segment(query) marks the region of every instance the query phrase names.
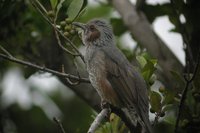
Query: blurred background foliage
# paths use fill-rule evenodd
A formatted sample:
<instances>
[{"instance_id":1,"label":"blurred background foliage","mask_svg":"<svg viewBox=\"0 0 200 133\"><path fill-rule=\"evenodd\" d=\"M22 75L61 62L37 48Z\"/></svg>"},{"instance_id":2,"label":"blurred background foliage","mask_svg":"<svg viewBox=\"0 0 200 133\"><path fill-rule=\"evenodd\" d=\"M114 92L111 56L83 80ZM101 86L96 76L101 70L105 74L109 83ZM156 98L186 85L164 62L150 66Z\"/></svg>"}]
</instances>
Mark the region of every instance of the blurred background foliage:
<instances>
[{"instance_id":1,"label":"blurred background foliage","mask_svg":"<svg viewBox=\"0 0 200 133\"><path fill-rule=\"evenodd\" d=\"M62 122L67 133L83 133L87 131L99 108L91 107L89 103L68 84L61 79L50 74L35 70L35 69L6 61L0 57L0 133L38 133L47 132L51 133L60 132L52 117L58 117ZM172 71L175 84L174 88L166 88L164 84L157 76L160 69L157 60L152 57L145 49L139 45L132 35L132 39L137 45L131 49L125 45L121 38L124 34L129 32L123 22L110 3L106 1L96 2L99 5L94 5L90 2L86 0L39 0L47 11L46 16L53 19L56 15L56 23L64 35L74 42L82 51L83 47L76 29L69 27L72 21L86 22L91 19L96 18L103 18L109 20L113 27L113 30L116 37L117 45L132 63L137 65L147 83L149 90L151 109L151 119L154 123L156 132L171 133L174 129L180 97L180 92L184 89L186 82L183 77L183 74ZM24 60L59 71L61 71L63 64L67 73L76 74L76 70L72 69L74 66L74 57L65 53L63 50L58 47L53 29L28 0L0 0L0 45L7 49L11 54L20 59ZM161 4L152 5L145 2L140 9L144 12L150 23L154 22L157 17L167 15L174 28L169 32L175 32L180 33L185 43L188 43L191 49L194 61L197 61L198 55L200 29L199 25L200 21L200 2L193 0L178 0L174 3L171 1ZM180 132L200 132L200 103L200 70L198 69L196 76L192 85L190 85L180 123ZM124 125L117 116L113 115L98 129L97 133L121 133L128 132ZM186 61L190 63L185 65L192 73L196 65L191 63L188 53L186 51ZM85 76L86 74L84 64L78 59L76 59L81 73ZM182 14L185 18L186 22L180 24L179 18ZM85 87L81 84L77 86L84 91Z\"/></svg>"}]
</instances>

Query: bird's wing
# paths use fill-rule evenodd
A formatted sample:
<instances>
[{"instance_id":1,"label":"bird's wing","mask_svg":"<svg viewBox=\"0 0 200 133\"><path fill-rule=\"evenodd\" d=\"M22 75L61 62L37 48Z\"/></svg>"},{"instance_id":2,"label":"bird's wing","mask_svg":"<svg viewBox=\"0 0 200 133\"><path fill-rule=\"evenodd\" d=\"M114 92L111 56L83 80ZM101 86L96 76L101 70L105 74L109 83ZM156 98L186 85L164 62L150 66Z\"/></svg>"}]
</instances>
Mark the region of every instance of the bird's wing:
<instances>
[{"instance_id":1,"label":"bird's wing","mask_svg":"<svg viewBox=\"0 0 200 133\"><path fill-rule=\"evenodd\" d=\"M126 58L121 52L118 48L110 46L112 47L110 48L102 49L105 55L106 68L107 72L107 79L110 83L113 89L116 93L123 106L130 109L132 107L137 113L138 116L139 114L140 120L138 121L142 126L144 121L146 129L149 133L152 133L151 125L149 121L149 114L148 116L149 110L149 101L148 97L147 88L144 80L140 74L137 71L129 62ZM139 121L142 119L143 122ZM134 119L134 115L132 118Z\"/></svg>"},{"instance_id":2,"label":"bird's wing","mask_svg":"<svg viewBox=\"0 0 200 133\"><path fill-rule=\"evenodd\" d=\"M137 112L142 118L144 117L148 117L148 98L146 85L143 79L139 73L136 70L128 61L124 55L118 49L114 47L110 48L108 52L107 49L103 49L104 52L106 56L105 56L107 75L107 79L110 83L117 94L122 103L128 105L122 105L126 107L129 106L133 106L135 107ZM144 115L146 116L141 116Z\"/></svg>"}]
</instances>

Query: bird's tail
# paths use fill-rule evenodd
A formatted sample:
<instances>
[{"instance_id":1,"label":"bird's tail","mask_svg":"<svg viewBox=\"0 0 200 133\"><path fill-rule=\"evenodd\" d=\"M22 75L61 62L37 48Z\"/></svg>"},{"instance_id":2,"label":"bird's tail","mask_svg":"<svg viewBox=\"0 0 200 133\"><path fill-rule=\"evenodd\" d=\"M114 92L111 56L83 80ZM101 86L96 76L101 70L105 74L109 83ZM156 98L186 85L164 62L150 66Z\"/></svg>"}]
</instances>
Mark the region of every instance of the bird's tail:
<instances>
[{"instance_id":1,"label":"bird's tail","mask_svg":"<svg viewBox=\"0 0 200 133\"><path fill-rule=\"evenodd\" d=\"M141 117L140 117L135 109L131 108L130 109L124 108L122 108L122 112L124 113L126 120L126 122L125 122L129 128L130 128L131 132L136 132L139 130L142 130L139 132L144 133L153 133L152 128L150 122L147 115L146 117L144 113ZM135 131L136 129L137 131Z\"/></svg>"},{"instance_id":2,"label":"bird's tail","mask_svg":"<svg viewBox=\"0 0 200 133\"><path fill-rule=\"evenodd\" d=\"M149 120L148 115L146 117L144 114L140 117L142 117L143 122L145 126L146 132L151 133L153 133L153 130L151 124Z\"/></svg>"}]
</instances>

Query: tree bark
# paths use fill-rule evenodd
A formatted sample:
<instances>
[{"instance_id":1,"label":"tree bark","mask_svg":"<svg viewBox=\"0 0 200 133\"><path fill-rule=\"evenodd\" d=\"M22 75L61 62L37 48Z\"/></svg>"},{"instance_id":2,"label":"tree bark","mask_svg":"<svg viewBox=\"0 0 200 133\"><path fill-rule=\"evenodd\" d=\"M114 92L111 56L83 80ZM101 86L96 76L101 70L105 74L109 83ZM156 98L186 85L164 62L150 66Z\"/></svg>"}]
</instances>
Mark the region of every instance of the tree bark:
<instances>
[{"instance_id":1,"label":"tree bark","mask_svg":"<svg viewBox=\"0 0 200 133\"><path fill-rule=\"evenodd\" d=\"M136 10L136 7L128 0L111 0L111 2L115 9L118 11L122 18L124 23L128 28L133 36L140 45L147 49L147 50L152 56L158 60L158 64L161 66L161 70L162 76L165 79L161 79L165 84L166 86L170 88L175 85L171 73L170 73L172 70L178 72L178 73L182 73L183 66L177 58L172 52L153 30L144 13L141 11Z\"/></svg>"}]
</instances>

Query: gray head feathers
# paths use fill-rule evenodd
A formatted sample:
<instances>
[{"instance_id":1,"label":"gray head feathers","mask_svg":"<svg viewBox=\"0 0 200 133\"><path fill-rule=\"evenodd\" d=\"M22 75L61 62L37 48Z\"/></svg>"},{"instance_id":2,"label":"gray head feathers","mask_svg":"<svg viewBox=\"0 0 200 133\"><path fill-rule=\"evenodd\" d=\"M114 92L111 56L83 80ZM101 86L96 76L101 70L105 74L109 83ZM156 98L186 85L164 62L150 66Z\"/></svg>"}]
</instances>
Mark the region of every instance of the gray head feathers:
<instances>
[{"instance_id":1,"label":"gray head feathers","mask_svg":"<svg viewBox=\"0 0 200 133\"><path fill-rule=\"evenodd\" d=\"M105 20L95 19L90 21L86 24L89 25L93 25L91 24L95 25L98 30L103 34L104 34L109 37L112 38L113 34L112 28L111 25Z\"/></svg>"},{"instance_id":2,"label":"gray head feathers","mask_svg":"<svg viewBox=\"0 0 200 133\"><path fill-rule=\"evenodd\" d=\"M87 43L91 43L90 44L98 46L113 45L114 43L113 33L111 25L105 20L99 19L95 19L90 21L86 24L86 28L87 27L83 35L86 40L84 41L86 44L87 46Z\"/></svg>"}]
</instances>

